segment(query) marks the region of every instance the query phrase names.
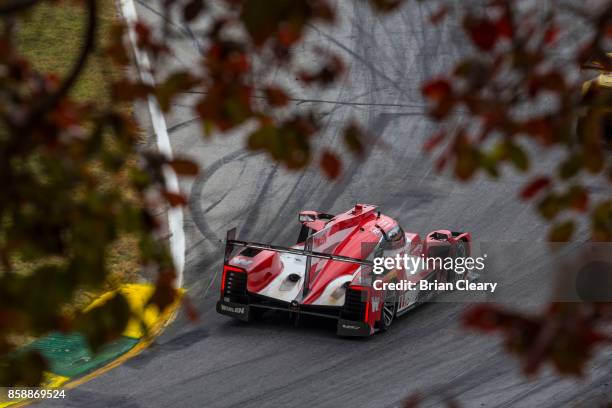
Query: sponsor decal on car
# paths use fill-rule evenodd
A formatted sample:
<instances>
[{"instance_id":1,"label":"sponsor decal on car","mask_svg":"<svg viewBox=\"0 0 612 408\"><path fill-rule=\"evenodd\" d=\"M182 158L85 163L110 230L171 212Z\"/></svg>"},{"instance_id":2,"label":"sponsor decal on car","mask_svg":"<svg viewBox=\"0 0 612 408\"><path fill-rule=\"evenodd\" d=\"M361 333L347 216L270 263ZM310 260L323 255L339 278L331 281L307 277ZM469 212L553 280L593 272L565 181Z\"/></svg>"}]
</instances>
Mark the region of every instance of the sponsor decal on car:
<instances>
[{"instance_id":1,"label":"sponsor decal on car","mask_svg":"<svg viewBox=\"0 0 612 408\"><path fill-rule=\"evenodd\" d=\"M238 314L244 314L245 312L245 308L243 307L233 307L222 304L220 306L221 310L230 312Z\"/></svg>"},{"instance_id":2,"label":"sponsor decal on car","mask_svg":"<svg viewBox=\"0 0 612 408\"><path fill-rule=\"evenodd\" d=\"M380 298L378 297L373 297L371 301L371 306L372 312L377 312L379 309L380 302Z\"/></svg>"}]
</instances>

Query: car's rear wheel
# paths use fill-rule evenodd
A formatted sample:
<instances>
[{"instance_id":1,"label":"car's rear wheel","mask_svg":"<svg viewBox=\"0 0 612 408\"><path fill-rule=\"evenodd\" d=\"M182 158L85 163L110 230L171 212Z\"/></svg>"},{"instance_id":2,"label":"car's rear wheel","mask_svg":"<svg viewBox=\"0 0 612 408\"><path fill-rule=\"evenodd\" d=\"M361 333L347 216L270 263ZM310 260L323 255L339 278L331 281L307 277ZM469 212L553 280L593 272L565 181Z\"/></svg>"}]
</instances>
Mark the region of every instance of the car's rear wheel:
<instances>
[{"instance_id":1,"label":"car's rear wheel","mask_svg":"<svg viewBox=\"0 0 612 408\"><path fill-rule=\"evenodd\" d=\"M465 258L468 253L467 242L462 240L456 243L455 254L455 258ZM445 281L455 284L459 280L464 278L464 276L467 276L467 273L459 273L452 269L447 271L447 280Z\"/></svg>"},{"instance_id":2,"label":"car's rear wheel","mask_svg":"<svg viewBox=\"0 0 612 408\"><path fill-rule=\"evenodd\" d=\"M396 291L392 290L385 292L383 304L380 321L378 323L378 327L380 331L387 331L394 321L397 309L397 297Z\"/></svg>"}]
</instances>

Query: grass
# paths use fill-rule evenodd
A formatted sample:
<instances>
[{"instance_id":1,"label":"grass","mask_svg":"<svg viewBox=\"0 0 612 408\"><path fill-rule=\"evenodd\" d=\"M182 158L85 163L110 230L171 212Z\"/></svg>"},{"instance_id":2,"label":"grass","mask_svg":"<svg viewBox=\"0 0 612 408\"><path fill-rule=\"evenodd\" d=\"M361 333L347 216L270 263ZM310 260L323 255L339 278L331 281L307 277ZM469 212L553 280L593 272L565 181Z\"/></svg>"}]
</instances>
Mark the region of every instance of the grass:
<instances>
[{"instance_id":1,"label":"grass","mask_svg":"<svg viewBox=\"0 0 612 408\"><path fill-rule=\"evenodd\" d=\"M30 15L18 27L18 47L30 61L35 68L44 72L52 72L61 77L67 73L74 61L80 49L84 34L86 14L84 8L75 1L66 1L52 3L43 2L35 7ZM73 90L72 96L82 101L99 101L101 97L108 101L105 85L113 75L111 62L106 61L101 49L108 40L109 30L112 24L118 18L113 0L101 0L98 7L99 23L97 34L98 46L95 53L89 60L84 74Z\"/></svg>"},{"instance_id":2,"label":"grass","mask_svg":"<svg viewBox=\"0 0 612 408\"><path fill-rule=\"evenodd\" d=\"M78 54L83 40L86 18L86 12L81 3L73 1L51 2L44 1L37 5L28 16L19 23L17 34L17 47L37 70L55 74L62 79L70 69ZM99 0L98 5L98 25L96 50L87 63L84 73L71 92L71 96L80 101L85 102L106 103L111 101L107 90L109 82L119 74L116 67L106 57L103 52L104 45L109 41L110 29L118 17L114 0ZM111 272L105 289L113 288L124 282L132 282L137 279L140 268L138 260L138 248L136 240L130 237L122 237L115 244L108 255L108 265ZM108 174L104 182L125 191L130 191L124 174L114 175ZM75 300L75 306L79 307L95 294L82 292ZM26 273L33 266L23 262L16 262L17 270Z\"/></svg>"}]
</instances>

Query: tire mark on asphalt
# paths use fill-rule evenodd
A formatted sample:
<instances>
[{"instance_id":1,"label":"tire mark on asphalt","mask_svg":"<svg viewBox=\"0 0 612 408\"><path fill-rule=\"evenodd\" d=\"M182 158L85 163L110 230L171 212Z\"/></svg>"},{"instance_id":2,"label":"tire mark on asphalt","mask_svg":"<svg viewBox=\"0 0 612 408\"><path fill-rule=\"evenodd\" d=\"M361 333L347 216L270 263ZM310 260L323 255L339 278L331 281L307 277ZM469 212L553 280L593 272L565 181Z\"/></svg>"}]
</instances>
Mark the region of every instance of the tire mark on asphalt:
<instances>
[{"instance_id":1,"label":"tire mark on asphalt","mask_svg":"<svg viewBox=\"0 0 612 408\"><path fill-rule=\"evenodd\" d=\"M248 213L247 217L243 223L244 227L240 231L241 235L245 236L249 236L251 230L255 227L262 228L257 223L262 208L266 207L259 205L255 205ZM255 199L253 200L249 199L248 202L261 203L265 202L265 197L268 192L277 173L279 166L277 162L273 166L272 171L267 175L265 180Z\"/></svg>"},{"instance_id":2,"label":"tire mark on asphalt","mask_svg":"<svg viewBox=\"0 0 612 408\"><path fill-rule=\"evenodd\" d=\"M178 123L171 126L167 129L169 134L173 133L179 130L189 126L196 122L197 122L201 119L198 117L189 119L186 120Z\"/></svg>"},{"instance_id":3,"label":"tire mark on asphalt","mask_svg":"<svg viewBox=\"0 0 612 408\"><path fill-rule=\"evenodd\" d=\"M339 197L348 187L365 167L359 160L354 160L346 170L340 182L336 183L333 189L322 199L321 204L323 208L331 208L335 203ZM383 114L378 114L370 126L368 126L367 133L372 134L376 130L377 134L381 135L390 122L391 118Z\"/></svg>"},{"instance_id":4,"label":"tire mark on asphalt","mask_svg":"<svg viewBox=\"0 0 612 408\"><path fill-rule=\"evenodd\" d=\"M297 105L306 103L329 104L348 106L379 107L389 107L412 108L419 109L418 111L412 112L406 112L409 113L416 113L414 114L426 113L427 104L423 103L415 104L376 102L356 102L337 100L289 97L288 100L293 102L297 102ZM185 94L206 95L208 92L196 91L188 91L183 93ZM194 105L174 104L174 106L193 108ZM265 99L265 97L260 95L252 95L251 98L256 99Z\"/></svg>"},{"instance_id":5,"label":"tire mark on asphalt","mask_svg":"<svg viewBox=\"0 0 612 408\"><path fill-rule=\"evenodd\" d=\"M189 26L177 23L171 19L166 17L163 13L153 7L148 3L143 0L136 0L141 6L156 15L162 20L168 23L172 27L174 28L176 33L181 35L187 39L191 40L193 46L196 51L201 55L201 47L196 37Z\"/></svg>"},{"instance_id":6,"label":"tire mark on asphalt","mask_svg":"<svg viewBox=\"0 0 612 408\"><path fill-rule=\"evenodd\" d=\"M189 208L194 222L202 235L218 248L224 247L217 242L221 239L212 229L205 218L205 213L202 207L201 196L205 185L212 175L223 166L232 162L256 155L261 153L250 152L240 149L221 158L205 169L197 176L192 186L189 197Z\"/></svg>"},{"instance_id":7,"label":"tire mark on asphalt","mask_svg":"<svg viewBox=\"0 0 612 408\"><path fill-rule=\"evenodd\" d=\"M384 79L398 91L403 94L406 94L405 90L400 87L395 81L377 68L360 55L331 36L321 30L317 27L309 24L309 27L316 31L328 40L351 55L355 59L359 61L380 77Z\"/></svg>"}]
</instances>

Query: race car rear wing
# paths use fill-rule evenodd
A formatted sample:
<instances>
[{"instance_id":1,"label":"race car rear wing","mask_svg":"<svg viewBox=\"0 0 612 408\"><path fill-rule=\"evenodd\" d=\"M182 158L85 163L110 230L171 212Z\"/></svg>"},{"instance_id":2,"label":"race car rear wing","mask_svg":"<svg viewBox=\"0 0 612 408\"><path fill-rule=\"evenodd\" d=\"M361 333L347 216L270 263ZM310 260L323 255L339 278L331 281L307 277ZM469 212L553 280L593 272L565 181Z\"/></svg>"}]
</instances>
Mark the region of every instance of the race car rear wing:
<instances>
[{"instance_id":1,"label":"race car rear wing","mask_svg":"<svg viewBox=\"0 0 612 408\"><path fill-rule=\"evenodd\" d=\"M372 261L325 253L313 251L309 249L308 240L306 242L304 250L276 245L236 240L235 238L236 232L236 228L232 228L231 230L227 231L226 240L225 262L229 261L229 257L233 246L258 249L305 256L310 257L346 262L372 266L373 262Z\"/></svg>"},{"instance_id":2,"label":"race car rear wing","mask_svg":"<svg viewBox=\"0 0 612 408\"><path fill-rule=\"evenodd\" d=\"M269 244L245 241L235 239L236 235L236 229L235 227L227 231L226 236L225 246L224 265L229 262L234 247L250 248L292 254L306 257L304 281L304 297L307 293L308 289L309 275L311 263L311 259L314 258L358 264L372 267L374 263L370 260L366 260L314 251L312 251L312 239L307 239L303 249L299 249Z\"/></svg>"}]
</instances>

